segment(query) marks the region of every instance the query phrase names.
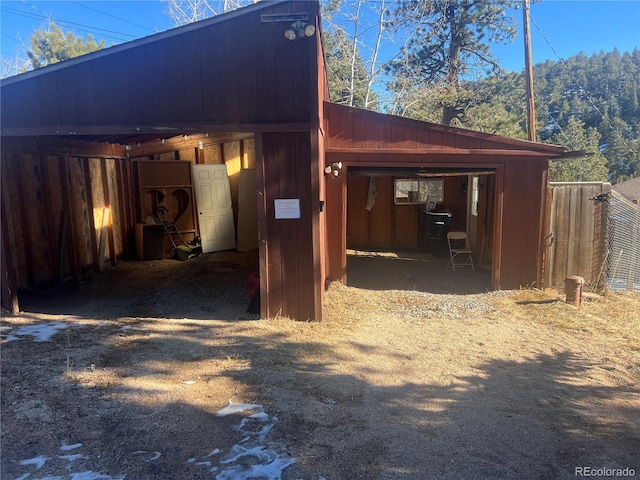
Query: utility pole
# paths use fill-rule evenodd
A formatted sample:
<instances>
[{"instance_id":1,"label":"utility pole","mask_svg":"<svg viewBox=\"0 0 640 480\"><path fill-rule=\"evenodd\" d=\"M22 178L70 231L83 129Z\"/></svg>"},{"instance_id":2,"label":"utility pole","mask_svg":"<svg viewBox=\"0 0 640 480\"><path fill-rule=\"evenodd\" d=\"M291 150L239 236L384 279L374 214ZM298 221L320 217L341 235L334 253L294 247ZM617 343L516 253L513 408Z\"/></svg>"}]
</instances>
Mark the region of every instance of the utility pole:
<instances>
[{"instance_id":1,"label":"utility pole","mask_svg":"<svg viewBox=\"0 0 640 480\"><path fill-rule=\"evenodd\" d=\"M533 85L533 74L531 58L530 16L530 0L523 0L523 24L525 55L525 87L526 95L527 117L527 126L528 140L536 142L535 107Z\"/></svg>"}]
</instances>

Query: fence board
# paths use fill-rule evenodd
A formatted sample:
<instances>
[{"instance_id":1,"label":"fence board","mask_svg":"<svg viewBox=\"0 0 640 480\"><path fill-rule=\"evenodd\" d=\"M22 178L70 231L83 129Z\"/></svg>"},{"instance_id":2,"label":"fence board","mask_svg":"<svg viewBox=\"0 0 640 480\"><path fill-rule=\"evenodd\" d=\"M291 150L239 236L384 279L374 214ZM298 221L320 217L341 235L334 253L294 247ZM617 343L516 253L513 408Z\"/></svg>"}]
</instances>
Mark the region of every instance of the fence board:
<instances>
[{"instance_id":1,"label":"fence board","mask_svg":"<svg viewBox=\"0 0 640 480\"><path fill-rule=\"evenodd\" d=\"M545 274L545 286L564 290L564 279L570 275L581 275L587 284L596 283L603 264L602 233L606 220L603 216L603 210L600 202L593 200L595 196L610 190L611 185L605 182L571 183L567 184L551 183L549 190L550 199L547 213L550 217L548 221L549 231L545 233L551 240L547 242L544 268Z\"/></svg>"}]
</instances>

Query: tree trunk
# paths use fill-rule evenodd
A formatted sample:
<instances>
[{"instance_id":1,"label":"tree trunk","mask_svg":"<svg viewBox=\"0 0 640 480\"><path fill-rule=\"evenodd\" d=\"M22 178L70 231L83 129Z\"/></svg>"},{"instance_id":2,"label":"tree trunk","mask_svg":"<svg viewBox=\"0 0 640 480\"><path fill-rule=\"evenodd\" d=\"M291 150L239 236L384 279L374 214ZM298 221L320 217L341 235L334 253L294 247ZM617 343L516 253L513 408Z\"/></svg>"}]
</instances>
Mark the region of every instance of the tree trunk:
<instances>
[{"instance_id":1,"label":"tree trunk","mask_svg":"<svg viewBox=\"0 0 640 480\"><path fill-rule=\"evenodd\" d=\"M460 57L462 49L463 40L462 35L464 28L457 24L456 17L455 7L449 6L447 9L446 16L450 26L451 36L451 42L449 48L447 61L449 64L446 75L446 86L448 93L446 103L443 107L442 125L451 125L453 120L459 115L460 111L456 100L459 88L459 80L461 69L461 61Z\"/></svg>"}]
</instances>

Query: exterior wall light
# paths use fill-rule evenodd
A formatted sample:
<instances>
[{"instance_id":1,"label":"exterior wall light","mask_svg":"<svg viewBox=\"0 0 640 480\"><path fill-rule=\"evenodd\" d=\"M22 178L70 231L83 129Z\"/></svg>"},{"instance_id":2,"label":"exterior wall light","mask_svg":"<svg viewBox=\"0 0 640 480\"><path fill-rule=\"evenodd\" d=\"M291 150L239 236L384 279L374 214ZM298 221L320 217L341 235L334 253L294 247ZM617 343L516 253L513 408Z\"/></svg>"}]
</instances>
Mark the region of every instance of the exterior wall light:
<instances>
[{"instance_id":1,"label":"exterior wall light","mask_svg":"<svg viewBox=\"0 0 640 480\"><path fill-rule=\"evenodd\" d=\"M315 33L316 29L314 25L308 24L301 21L296 21L284 32L284 36L289 40L295 40L298 38L312 37Z\"/></svg>"},{"instance_id":2,"label":"exterior wall light","mask_svg":"<svg viewBox=\"0 0 640 480\"><path fill-rule=\"evenodd\" d=\"M333 175L334 177L338 176L340 171L342 168L342 162L335 162L325 167L324 172L329 175Z\"/></svg>"}]
</instances>

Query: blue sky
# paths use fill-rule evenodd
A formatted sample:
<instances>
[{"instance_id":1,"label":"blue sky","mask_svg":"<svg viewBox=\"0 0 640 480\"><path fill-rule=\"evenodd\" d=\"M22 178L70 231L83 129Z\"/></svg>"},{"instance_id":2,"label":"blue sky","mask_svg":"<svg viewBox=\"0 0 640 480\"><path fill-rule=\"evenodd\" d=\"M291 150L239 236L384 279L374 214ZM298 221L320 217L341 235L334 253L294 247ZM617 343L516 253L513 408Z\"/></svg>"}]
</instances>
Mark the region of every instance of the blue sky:
<instances>
[{"instance_id":1,"label":"blue sky","mask_svg":"<svg viewBox=\"0 0 640 480\"><path fill-rule=\"evenodd\" d=\"M83 37L92 32L95 39L105 39L108 45L146 36L173 27L173 23L166 13L167 5L158 0L122 1L79 0L53 1L23 0L0 0L0 44L3 57L15 57L21 43L28 44L30 35L34 30L45 26L48 16L66 31L70 30ZM619 0L601 1L579 0L547 0L531 5L532 56L534 64L548 59L557 60L582 52L589 54L616 49L622 52L640 48L640 0ZM513 44L492 46L492 51L506 70L521 71L524 64L523 41L521 31ZM518 21L522 22L522 12L518 10L513 13Z\"/></svg>"}]
</instances>

